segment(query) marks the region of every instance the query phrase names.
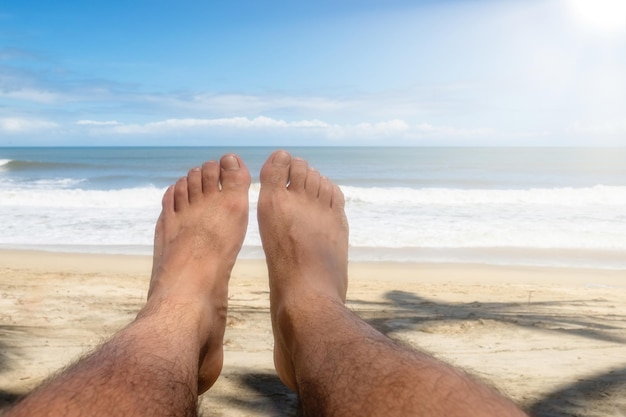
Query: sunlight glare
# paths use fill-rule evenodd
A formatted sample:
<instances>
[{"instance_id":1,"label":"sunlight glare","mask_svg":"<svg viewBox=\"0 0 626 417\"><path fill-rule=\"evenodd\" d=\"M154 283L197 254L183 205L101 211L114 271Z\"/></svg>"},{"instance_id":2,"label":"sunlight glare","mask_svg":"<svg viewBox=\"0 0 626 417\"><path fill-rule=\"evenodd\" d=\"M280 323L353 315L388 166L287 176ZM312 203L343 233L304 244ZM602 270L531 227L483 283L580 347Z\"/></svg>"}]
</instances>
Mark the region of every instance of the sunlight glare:
<instances>
[{"instance_id":1,"label":"sunlight glare","mask_svg":"<svg viewBox=\"0 0 626 417\"><path fill-rule=\"evenodd\" d=\"M584 29L597 33L608 34L626 34L626 0L565 0L565 4L568 10Z\"/></svg>"}]
</instances>

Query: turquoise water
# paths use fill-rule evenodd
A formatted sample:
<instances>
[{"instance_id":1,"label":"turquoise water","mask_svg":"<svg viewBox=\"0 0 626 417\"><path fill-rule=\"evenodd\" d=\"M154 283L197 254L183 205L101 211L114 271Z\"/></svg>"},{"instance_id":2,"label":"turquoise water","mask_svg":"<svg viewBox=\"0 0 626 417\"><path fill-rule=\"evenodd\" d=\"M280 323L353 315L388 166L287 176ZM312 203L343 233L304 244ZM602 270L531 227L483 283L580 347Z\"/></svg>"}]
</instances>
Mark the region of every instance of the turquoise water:
<instances>
[{"instance_id":1,"label":"turquoise water","mask_svg":"<svg viewBox=\"0 0 626 417\"><path fill-rule=\"evenodd\" d=\"M447 261L568 265L584 265L626 268L626 149L520 148L349 148L322 147L289 149L293 154L307 158L313 166L342 186L347 199L347 212L351 228L351 256L355 259L410 261ZM253 174L250 223L243 256L262 257L255 212L258 193L258 173L262 164L273 149L260 147L246 148L181 148L0 148L0 247L104 252L149 253L153 230L163 190L192 167L234 151L241 155Z\"/></svg>"}]
</instances>

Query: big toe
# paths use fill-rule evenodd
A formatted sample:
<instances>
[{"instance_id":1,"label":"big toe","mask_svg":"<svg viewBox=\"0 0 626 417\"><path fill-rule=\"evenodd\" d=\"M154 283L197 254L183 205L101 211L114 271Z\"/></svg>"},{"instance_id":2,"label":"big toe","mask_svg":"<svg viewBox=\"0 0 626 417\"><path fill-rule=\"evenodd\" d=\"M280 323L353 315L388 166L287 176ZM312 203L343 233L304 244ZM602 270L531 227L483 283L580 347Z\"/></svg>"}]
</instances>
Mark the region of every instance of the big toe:
<instances>
[{"instance_id":1,"label":"big toe","mask_svg":"<svg viewBox=\"0 0 626 417\"><path fill-rule=\"evenodd\" d=\"M234 154L227 154L222 157L220 161L220 169L221 167L220 179L222 190L229 191L229 190L238 191L247 190L250 185L251 179L249 171L241 159L241 158Z\"/></svg>"},{"instance_id":2,"label":"big toe","mask_svg":"<svg viewBox=\"0 0 626 417\"><path fill-rule=\"evenodd\" d=\"M277 187L285 188L289 181L289 177L290 165L292 160L291 156L288 152L281 150L274 152L268 159L262 167L260 175L261 184L262 186Z\"/></svg>"}]
</instances>

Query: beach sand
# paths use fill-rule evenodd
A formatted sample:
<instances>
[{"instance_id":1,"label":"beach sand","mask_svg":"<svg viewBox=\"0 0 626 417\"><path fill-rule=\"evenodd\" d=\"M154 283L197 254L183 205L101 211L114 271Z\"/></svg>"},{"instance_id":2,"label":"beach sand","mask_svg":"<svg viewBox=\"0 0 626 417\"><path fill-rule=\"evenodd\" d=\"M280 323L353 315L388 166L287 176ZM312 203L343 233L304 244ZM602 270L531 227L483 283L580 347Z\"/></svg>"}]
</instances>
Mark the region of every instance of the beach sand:
<instances>
[{"instance_id":1,"label":"beach sand","mask_svg":"<svg viewBox=\"0 0 626 417\"><path fill-rule=\"evenodd\" d=\"M494 385L537 416L626 416L626 271L446 264L355 263L350 266L349 306L372 325L399 342L422 349L467 371ZM38 252L0 251L0 407L6 406L56 371L90 350L133 319L145 299L151 263L150 257L46 253ZM215 386L201 398L201 414L215 416L296 416L297 397L281 384L273 369L267 274L264 261L240 260L234 269L230 285L228 325L225 340L225 362L222 374Z\"/></svg>"}]
</instances>

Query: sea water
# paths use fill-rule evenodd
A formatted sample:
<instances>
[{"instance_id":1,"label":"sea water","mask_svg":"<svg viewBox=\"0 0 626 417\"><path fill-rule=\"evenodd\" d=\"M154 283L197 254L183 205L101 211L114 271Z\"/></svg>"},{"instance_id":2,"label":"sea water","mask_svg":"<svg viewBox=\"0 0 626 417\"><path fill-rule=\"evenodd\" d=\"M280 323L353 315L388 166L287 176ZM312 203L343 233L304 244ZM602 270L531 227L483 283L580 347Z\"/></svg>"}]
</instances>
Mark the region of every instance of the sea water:
<instances>
[{"instance_id":1,"label":"sea water","mask_svg":"<svg viewBox=\"0 0 626 417\"><path fill-rule=\"evenodd\" d=\"M312 147L289 149L292 153L306 158L316 168L340 185L346 197L346 209L350 227L351 256L352 260L443 262L465 262L613 268L626 269L626 149L576 148L415 148ZM224 152L238 152L252 171L253 183L250 192L250 223L241 256L251 258L263 257L256 219L260 167L273 149L263 147L233 148L151 148L0 148L0 248L36 249L85 252L149 254L162 195L167 186L207 159L218 159Z\"/></svg>"}]
</instances>

